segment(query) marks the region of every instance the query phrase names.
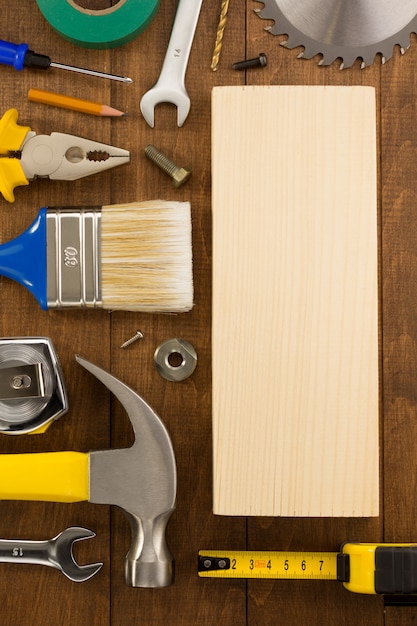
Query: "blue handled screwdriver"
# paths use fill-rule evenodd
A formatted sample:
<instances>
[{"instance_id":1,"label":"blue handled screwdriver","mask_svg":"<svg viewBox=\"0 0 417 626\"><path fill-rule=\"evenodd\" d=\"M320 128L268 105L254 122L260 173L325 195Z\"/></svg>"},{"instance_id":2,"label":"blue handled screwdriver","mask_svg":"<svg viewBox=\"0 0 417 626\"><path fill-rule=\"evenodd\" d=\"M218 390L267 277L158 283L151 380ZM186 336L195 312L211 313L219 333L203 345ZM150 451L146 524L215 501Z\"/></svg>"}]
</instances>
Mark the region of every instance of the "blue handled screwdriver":
<instances>
[{"instance_id":1,"label":"blue handled screwdriver","mask_svg":"<svg viewBox=\"0 0 417 626\"><path fill-rule=\"evenodd\" d=\"M78 67L53 62L48 56L36 53L29 49L28 45L24 43L18 44L14 44L0 39L0 64L8 65L13 67L17 70L21 70L25 67L33 67L41 69L57 68L71 71L98 77L110 79L127 83L133 83L131 78L114 75Z\"/></svg>"}]
</instances>

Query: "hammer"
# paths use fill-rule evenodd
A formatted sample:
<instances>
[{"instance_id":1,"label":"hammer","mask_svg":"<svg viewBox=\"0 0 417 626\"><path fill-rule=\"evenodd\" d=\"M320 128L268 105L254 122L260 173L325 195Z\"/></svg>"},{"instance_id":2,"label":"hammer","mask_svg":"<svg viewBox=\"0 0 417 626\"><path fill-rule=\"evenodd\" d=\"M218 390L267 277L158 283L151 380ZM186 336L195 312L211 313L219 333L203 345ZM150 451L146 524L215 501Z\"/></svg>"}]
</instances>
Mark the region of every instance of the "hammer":
<instances>
[{"instance_id":1,"label":"hammer","mask_svg":"<svg viewBox=\"0 0 417 626\"><path fill-rule=\"evenodd\" d=\"M128 413L135 435L133 447L85 453L68 451L26 454L0 454L0 499L11 500L36 500L58 502L74 502L87 500L92 503L116 505L123 509L129 520L132 533L132 542L125 560L125 576L126 584L133 587L164 587L172 584L172 557L166 544L165 533L167 523L175 507L176 491L176 472L175 457L169 435L161 420L148 404L132 389L107 372L77 355L76 360L106 386L118 399Z\"/></svg>"}]
</instances>

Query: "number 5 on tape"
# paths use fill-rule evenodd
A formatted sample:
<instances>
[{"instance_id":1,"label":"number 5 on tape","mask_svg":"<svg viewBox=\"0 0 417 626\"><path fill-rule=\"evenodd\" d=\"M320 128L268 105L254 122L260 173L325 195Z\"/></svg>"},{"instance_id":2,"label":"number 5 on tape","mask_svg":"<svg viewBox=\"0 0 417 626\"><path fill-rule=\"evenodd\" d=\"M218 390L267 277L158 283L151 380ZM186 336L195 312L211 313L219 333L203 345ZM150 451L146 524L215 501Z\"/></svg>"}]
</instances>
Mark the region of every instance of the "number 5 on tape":
<instances>
[{"instance_id":1,"label":"number 5 on tape","mask_svg":"<svg viewBox=\"0 0 417 626\"><path fill-rule=\"evenodd\" d=\"M215 578L279 579L336 580L342 583L347 590L357 593L368 594L417 594L417 544L390 544L344 543L339 552L298 552L276 551L272 552L232 551L200 551L198 561L198 573L200 577Z\"/></svg>"}]
</instances>

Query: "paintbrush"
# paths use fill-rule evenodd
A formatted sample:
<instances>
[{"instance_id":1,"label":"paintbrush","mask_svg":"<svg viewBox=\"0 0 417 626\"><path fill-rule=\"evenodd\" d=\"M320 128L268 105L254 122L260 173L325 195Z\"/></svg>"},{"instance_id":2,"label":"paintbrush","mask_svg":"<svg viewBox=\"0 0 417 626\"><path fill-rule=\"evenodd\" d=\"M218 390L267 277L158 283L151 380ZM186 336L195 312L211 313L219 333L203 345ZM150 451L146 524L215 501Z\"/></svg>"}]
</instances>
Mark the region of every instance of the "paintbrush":
<instances>
[{"instance_id":1,"label":"paintbrush","mask_svg":"<svg viewBox=\"0 0 417 626\"><path fill-rule=\"evenodd\" d=\"M37 299L42 309L74 307L78 308L91 307L148 312L185 312L193 307L192 249L191 238L191 214L189 202L150 201L98 207L86 207L42 208L29 228L16 238L0 246L0 274L24 285Z\"/></svg>"}]
</instances>

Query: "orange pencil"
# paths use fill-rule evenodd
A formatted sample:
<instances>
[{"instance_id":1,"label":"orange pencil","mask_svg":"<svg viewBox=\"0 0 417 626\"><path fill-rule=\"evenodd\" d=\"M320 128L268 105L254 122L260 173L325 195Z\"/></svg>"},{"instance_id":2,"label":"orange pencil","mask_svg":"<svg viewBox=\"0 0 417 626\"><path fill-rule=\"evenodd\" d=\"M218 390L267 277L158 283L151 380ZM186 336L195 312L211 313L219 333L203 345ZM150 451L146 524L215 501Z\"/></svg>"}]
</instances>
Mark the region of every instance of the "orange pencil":
<instances>
[{"instance_id":1,"label":"orange pencil","mask_svg":"<svg viewBox=\"0 0 417 626\"><path fill-rule=\"evenodd\" d=\"M46 91L31 88L28 93L28 97L29 101L45 104L67 109L85 113L98 116L109 116L116 117L125 116L126 114L118 110L106 105L74 97L67 96Z\"/></svg>"}]
</instances>

